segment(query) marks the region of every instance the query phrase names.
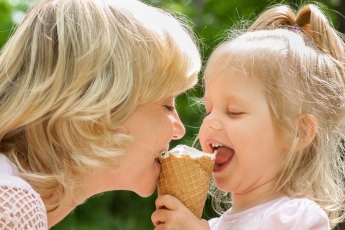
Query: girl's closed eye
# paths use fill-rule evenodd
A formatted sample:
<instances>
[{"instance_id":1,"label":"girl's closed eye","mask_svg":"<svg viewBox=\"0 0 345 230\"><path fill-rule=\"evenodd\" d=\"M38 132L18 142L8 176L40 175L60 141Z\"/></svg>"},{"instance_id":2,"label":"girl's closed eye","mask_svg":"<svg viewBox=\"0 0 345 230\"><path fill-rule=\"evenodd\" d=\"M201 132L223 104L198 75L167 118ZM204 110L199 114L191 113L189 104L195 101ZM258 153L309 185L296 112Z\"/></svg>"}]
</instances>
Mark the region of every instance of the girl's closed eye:
<instances>
[{"instance_id":1,"label":"girl's closed eye","mask_svg":"<svg viewBox=\"0 0 345 230\"><path fill-rule=\"evenodd\" d=\"M245 113L243 112L231 111L227 111L227 114L231 116L239 116ZM210 115L211 112L205 112L204 114L203 112L203 117L208 117L206 116Z\"/></svg>"},{"instance_id":2,"label":"girl's closed eye","mask_svg":"<svg viewBox=\"0 0 345 230\"><path fill-rule=\"evenodd\" d=\"M233 117L236 117L241 115L245 113L244 112L232 111L227 111L227 114Z\"/></svg>"}]
</instances>

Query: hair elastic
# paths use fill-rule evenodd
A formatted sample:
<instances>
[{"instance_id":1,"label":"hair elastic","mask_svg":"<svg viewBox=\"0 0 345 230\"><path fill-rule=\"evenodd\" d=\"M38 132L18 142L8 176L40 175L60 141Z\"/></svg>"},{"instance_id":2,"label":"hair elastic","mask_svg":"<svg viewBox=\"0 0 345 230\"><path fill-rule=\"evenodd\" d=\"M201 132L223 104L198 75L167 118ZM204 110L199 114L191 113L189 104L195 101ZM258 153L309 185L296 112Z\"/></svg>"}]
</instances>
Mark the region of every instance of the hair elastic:
<instances>
[{"instance_id":1,"label":"hair elastic","mask_svg":"<svg viewBox=\"0 0 345 230\"><path fill-rule=\"evenodd\" d=\"M294 31L302 31L302 30L299 26L295 24L295 25L291 27L287 27L291 30Z\"/></svg>"}]
</instances>

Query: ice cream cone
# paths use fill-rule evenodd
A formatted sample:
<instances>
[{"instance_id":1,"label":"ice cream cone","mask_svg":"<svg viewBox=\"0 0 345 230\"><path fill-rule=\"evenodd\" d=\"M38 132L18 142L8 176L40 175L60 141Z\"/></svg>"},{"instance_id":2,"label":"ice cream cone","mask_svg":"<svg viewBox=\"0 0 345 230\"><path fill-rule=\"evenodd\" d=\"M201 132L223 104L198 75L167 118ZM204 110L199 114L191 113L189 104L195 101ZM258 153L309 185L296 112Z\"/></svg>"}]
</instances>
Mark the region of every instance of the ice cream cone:
<instances>
[{"instance_id":1,"label":"ice cream cone","mask_svg":"<svg viewBox=\"0 0 345 230\"><path fill-rule=\"evenodd\" d=\"M197 150L187 146L182 146L180 145L175 148L164 156L159 158L162 168L158 181L158 195L170 194L177 198L189 209L193 212L196 217L201 218L206 199L209 186L209 182L213 168L215 155L200 152L196 155L191 154L190 151L195 152ZM178 149L179 154L175 155L173 151Z\"/></svg>"}]
</instances>

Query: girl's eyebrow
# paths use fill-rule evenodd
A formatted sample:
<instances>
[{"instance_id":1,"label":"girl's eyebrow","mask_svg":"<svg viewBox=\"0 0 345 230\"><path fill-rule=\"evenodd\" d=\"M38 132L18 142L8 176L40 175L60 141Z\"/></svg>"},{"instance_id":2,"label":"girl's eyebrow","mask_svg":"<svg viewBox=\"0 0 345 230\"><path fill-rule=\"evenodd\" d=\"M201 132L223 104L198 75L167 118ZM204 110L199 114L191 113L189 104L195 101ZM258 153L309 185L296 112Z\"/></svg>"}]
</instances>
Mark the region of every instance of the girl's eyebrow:
<instances>
[{"instance_id":1,"label":"girl's eyebrow","mask_svg":"<svg viewBox=\"0 0 345 230\"><path fill-rule=\"evenodd\" d=\"M241 97L238 96L233 94L226 94L228 95L223 95L222 99L228 101L232 101L239 104L247 103L247 101ZM204 102L206 102L210 100L209 97L204 95L202 99L203 99Z\"/></svg>"},{"instance_id":2,"label":"girl's eyebrow","mask_svg":"<svg viewBox=\"0 0 345 230\"><path fill-rule=\"evenodd\" d=\"M233 94L227 94L229 95L225 95L224 98L225 100L233 102L238 104L242 104L247 103L247 101L241 97L238 96Z\"/></svg>"}]
</instances>

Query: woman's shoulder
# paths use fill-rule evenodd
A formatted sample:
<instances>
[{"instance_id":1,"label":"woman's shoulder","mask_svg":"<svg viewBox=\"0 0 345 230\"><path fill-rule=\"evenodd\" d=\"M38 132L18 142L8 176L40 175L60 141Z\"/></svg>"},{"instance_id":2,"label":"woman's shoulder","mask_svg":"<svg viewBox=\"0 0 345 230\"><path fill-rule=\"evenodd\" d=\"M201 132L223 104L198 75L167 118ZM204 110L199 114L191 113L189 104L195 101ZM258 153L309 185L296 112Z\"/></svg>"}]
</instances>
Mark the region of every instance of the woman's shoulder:
<instances>
[{"instance_id":1,"label":"woman's shoulder","mask_svg":"<svg viewBox=\"0 0 345 230\"><path fill-rule=\"evenodd\" d=\"M265 229L267 229L276 226L285 226L287 227L282 229L329 229L329 222L328 217L324 210L315 202L309 199L305 198L299 198L283 197L279 199L266 209L262 214L263 222Z\"/></svg>"},{"instance_id":2,"label":"woman's shoulder","mask_svg":"<svg viewBox=\"0 0 345 230\"><path fill-rule=\"evenodd\" d=\"M5 155L0 153L0 186L7 186L5 185L12 186L16 186L26 188L31 188L31 186L24 180L20 177L19 178L19 173L17 168Z\"/></svg>"},{"instance_id":3,"label":"woman's shoulder","mask_svg":"<svg viewBox=\"0 0 345 230\"><path fill-rule=\"evenodd\" d=\"M3 192L11 193L15 193L22 194L22 196L26 196L25 194L31 193L31 196L37 197L41 199L39 195L32 187L32 186L19 176L19 172L16 166L4 155L0 153L0 193L5 193Z\"/></svg>"},{"instance_id":4,"label":"woman's shoulder","mask_svg":"<svg viewBox=\"0 0 345 230\"><path fill-rule=\"evenodd\" d=\"M28 183L18 176L18 172L15 166L2 154L0 154L0 228L27 229L47 229L47 218L45 206L40 196Z\"/></svg>"},{"instance_id":5,"label":"woman's shoulder","mask_svg":"<svg viewBox=\"0 0 345 230\"><path fill-rule=\"evenodd\" d=\"M12 184L0 184L0 229L35 229L44 230L48 229L48 224L46 210L43 202L40 196L30 187L25 187Z\"/></svg>"}]
</instances>

